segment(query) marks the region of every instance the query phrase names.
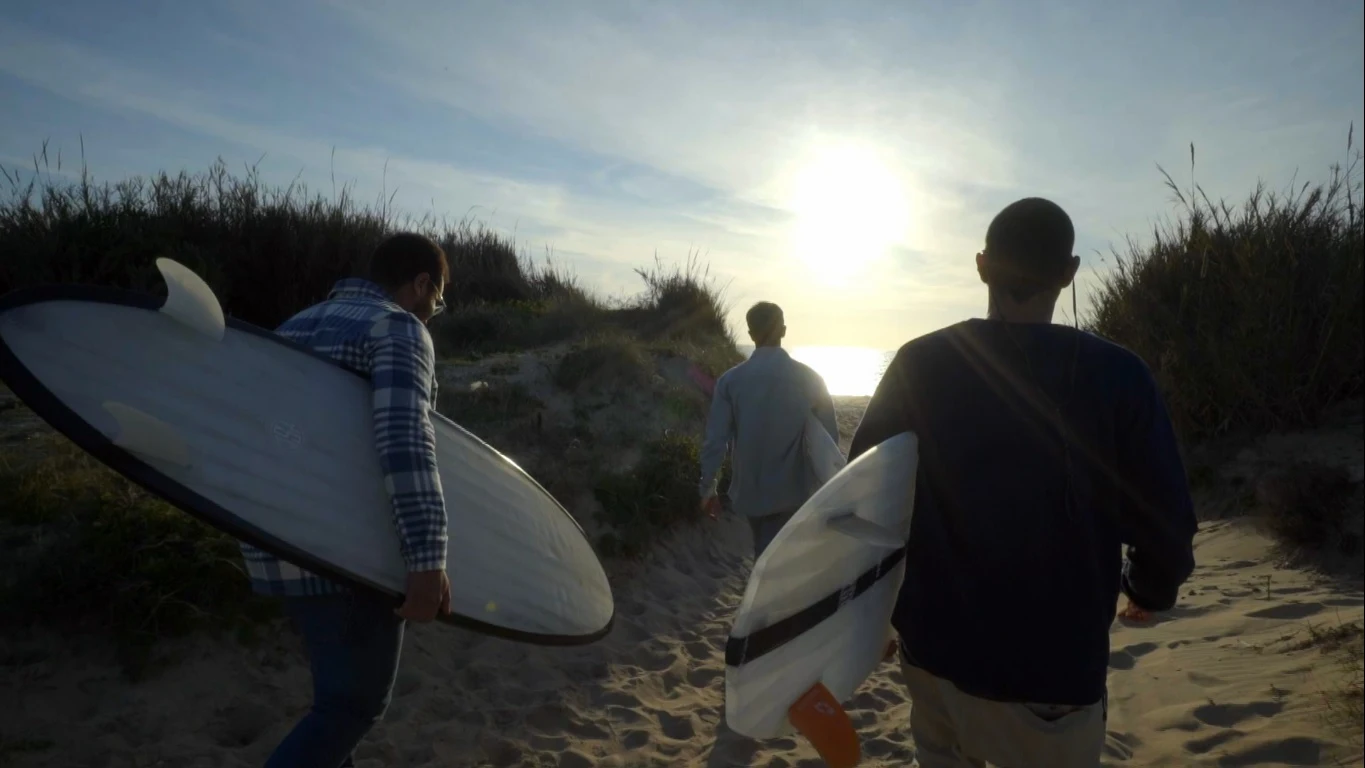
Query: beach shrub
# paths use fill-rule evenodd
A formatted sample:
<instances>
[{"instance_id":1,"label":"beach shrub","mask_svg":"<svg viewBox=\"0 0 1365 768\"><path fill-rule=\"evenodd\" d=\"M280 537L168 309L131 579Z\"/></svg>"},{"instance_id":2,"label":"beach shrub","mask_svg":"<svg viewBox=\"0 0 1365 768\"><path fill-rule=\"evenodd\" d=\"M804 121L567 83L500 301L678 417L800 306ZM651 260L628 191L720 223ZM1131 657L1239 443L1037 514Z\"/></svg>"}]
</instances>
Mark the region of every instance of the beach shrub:
<instances>
[{"instance_id":1,"label":"beach shrub","mask_svg":"<svg viewBox=\"0 0 1365 768\"><path fill-rule=\"evenodd\" d=\"M1301 461L1266 473L1257 483L1254 490L1256 503L1270 532L1279 540L1296 548L1313 551L1333 550L1349 556L1358 552L1361 546L1359 535L1350 529L1351 499L1357 486L1347 469L1315 462Z\"/></svg>"},{"instance_id":2,"label":"beach shrub","mask_svg":"<svg viewBox=\"0 0 1365 768\"><path fill-rule=\"evenodd\" d=\"M1349 636L1345 638L1337 653L1340 669L1337 688L1328 693L1327 709L1329 722L1336 732L1357 748L1361 747L1365 737L1362 731L1362 724L1365 713L1365 639L1362 635L1362 623L1355 622Z\"/></svg>"},{"instance_id":3,"label":"beach shrub","mask_svg":"<svg viewBox=\"0 0 1365 768\"><path fill-rule=\"evenodd\" d=\"M437 397L437 411L453 421L471 430L492 424L508 428L519 422L535 418L545 405L520 382L494 381L490 382L476 382L473 387L457 387L452 384L439 387Z\"/></svg>"},{"instance_id":4,"label":"beach shrub","mask_svg":"<svg viewBox=\"0 0 1365 768\"><path fill-rule=\"evenodd\" d=\"M135 674L144 668L156 640L200 629L241 629L279 614L277 603L250 592L236 541L148 493L107 468L63 438L51 436L6 449L0 456L0 520L6 527L7 562L0 569L0 624L18 628L39 624L62 628L107 630L127 671Z\"/></svg>"},{"instance_id":5,"label":"beach shrub","mask_svg":"<svg viewBox=\"0 0 1365 768\"><path fill-rule=\"evenodd\" d=\"M598 520L607 530L598 539L598 550L606 557L636 558L647 552L660 533L680 523L700 518L700 499L697 489L699 473L699 446L696 438L680 433L670 433L646 445L637 464L630 471L604 474L595 484L594 494L601 507Z\"/></svg>"},{"instance_id":6,"label":"beach shrub","mask_svg":"<svg viewBox=\"0 0 1365 768\"><path fill-rule=\"evenodd\" d=\"M562 389L573 391L583 388L612 388L622 390L641 389L649 384L654 368L652 356L637 341L622 334L617 333L594 338L565 354L558 363L554 373L554 381Z\"/></svg>"},{"instance_id":7,"label":"beach shrub","mask_svg":"<svg viewBox=\"0 0 1365 768\"><path fill-rule=\"evenodd\" d=\"M1088 324L1091 330L1131 348L1151 365L1182 436L1193 441L1235 431L1264 431L1310 425L1328 405L1363 394L1365 360L1361 342L1364 290L1360 155L1348 137L1348 166L1333 166L1327 183L1298 185L1279 195L1259 184L1240 208L1211 201L1196 183L1184 191L1162 170L1182 212L1177 223L1155 227L1150 244L1130 242L1126 256L1115 252L1115 264L1102 277Z\"/></svg>"}]
</instances>

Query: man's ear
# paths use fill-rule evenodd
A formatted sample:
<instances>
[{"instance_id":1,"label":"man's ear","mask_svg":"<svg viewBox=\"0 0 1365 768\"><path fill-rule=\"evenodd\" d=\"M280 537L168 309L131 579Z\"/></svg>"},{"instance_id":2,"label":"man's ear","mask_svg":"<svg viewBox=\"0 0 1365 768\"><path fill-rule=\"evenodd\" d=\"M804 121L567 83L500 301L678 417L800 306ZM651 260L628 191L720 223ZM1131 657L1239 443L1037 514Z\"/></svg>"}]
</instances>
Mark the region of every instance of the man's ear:
<instances>
[{"instance_id":1,"label":"man's ear","mask_svg":"<svg viewBox=\"0 0 1365 768\"><path fill-rule=\"evenodd\" d=\"M1064 288L1070 285L1074 279L1078 271L1081 261L1079 256L1073 255L1070 259L1069 263L1063 277L1064 278L1059 288Z\"/></svg>"}]
</instances>

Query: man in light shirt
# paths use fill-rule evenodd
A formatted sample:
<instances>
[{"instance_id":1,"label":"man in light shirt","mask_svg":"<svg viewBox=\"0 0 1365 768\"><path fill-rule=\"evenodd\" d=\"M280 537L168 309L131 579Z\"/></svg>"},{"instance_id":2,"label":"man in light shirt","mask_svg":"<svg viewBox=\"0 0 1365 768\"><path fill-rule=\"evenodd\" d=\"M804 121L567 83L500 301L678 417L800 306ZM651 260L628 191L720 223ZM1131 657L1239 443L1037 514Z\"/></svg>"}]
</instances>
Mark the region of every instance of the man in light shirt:
<instances>
[{"instance_id":1,"label":"man in light shirt","mask_svg":"<svg viewBox=\"0 0 1365 768\"><path fill-rule=\"evenodd\" d=\"M758 302L746 314L749 335L756 348L749 359L724 373L716 382L701 457L700 493L704 512L714 519L720 510L716 481L727 450L731 449L731 480L729 495L733 510L748 519L753 533L755 560L782 527L819 486L806 457L803 441L807 419L814 413L836 444L839 436L833 401L822 378L813 369L791 358L781 346L786 330L782 309L771 302Z\"/></svg>"}]
</instances>

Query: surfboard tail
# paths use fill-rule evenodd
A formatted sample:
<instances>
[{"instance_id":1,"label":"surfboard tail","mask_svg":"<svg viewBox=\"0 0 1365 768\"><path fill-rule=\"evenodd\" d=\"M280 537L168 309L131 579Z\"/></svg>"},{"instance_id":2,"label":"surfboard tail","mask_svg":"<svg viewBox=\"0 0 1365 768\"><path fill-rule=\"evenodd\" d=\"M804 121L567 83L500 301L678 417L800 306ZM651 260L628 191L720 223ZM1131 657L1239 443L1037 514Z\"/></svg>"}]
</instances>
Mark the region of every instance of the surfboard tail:
<instances>
[{"instance_id":1,"label":"surfboard tail","mask_svg":"<svg viewBox=\"0 0 1365 768\"><path fill-rule=\"evenodd\" d=\"M860 762L861 753L858 735L848 715L840 703L823 683L817 682L789 708L788 717L793 726L807 738L830 768L853 768Z\"/></svg>"}]
</instances>

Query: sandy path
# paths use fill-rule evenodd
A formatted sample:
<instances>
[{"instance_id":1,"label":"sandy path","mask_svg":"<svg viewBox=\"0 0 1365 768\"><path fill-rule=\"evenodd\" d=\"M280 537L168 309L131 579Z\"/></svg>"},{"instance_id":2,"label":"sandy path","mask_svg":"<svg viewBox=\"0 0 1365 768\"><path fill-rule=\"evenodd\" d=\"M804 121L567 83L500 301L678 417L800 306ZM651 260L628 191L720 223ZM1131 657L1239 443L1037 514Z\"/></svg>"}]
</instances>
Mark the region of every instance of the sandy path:
<instances>
[{"instance_id":1,"label":"sandy path","mask_svg":"<svg viewBox=\"0 0 1365 768\"><path fill-rule=\"evenodd\" d=\"M1360 585L1328 582L1298 570L1276 567L1269 542L1242 520L1204 524L1197 540L1197 571L1185 588L1179 606L1150 627L1129 627L1120 622L1111 633L1110 687L1112 708L1107 756L1116 764L1164 766L1360 765L1361 750L1340 744L1325 725L1325 692L1332 688L1340 672L1316 647L1302 647L1311 636L1310 625L1326 629L1363 618Z\"/></svg>"},{"instance_id":2,"label":"sandy path","mask_svg":"<svg viewBox=\"0 0 1365 768\"><path fill-rule=\"evenodd\" d=\"M819 766L812 749L796 738L754 744L723 728L723 643L749 567L744 523L729 521L680 533L618 591L620 622L610 636L592 647L555 649L512 644L442 627L419 627L410 633L392 709L360 751L361 766ZM1199 536L1199 569L1176 610L1149 627L1114 626L1111 666L1111 714L1106 765L1213 766L1359 764L1360 756L1332 740L1322 722L1322 696L1333 671L1317 648L1294 649L1309 620L1330 623L1362 618L1362 594L1272 564L1268 543L1242 523L1210 523ZM250 651L228 643L187 642L179 648L181 658L155 680L135 685L121 681L110 663L77 650L39 662L4 667L0 683L19 694L0 705L7 731L52 740L55 748L11 755L15 765L164 766L257 766L307 703L307 675L292 639L282 632L277 640ZM868 768L908 764L911 752L897 670L888 663L863 687L849 709L862 735Z\"/></svg>"}]
</instances>

